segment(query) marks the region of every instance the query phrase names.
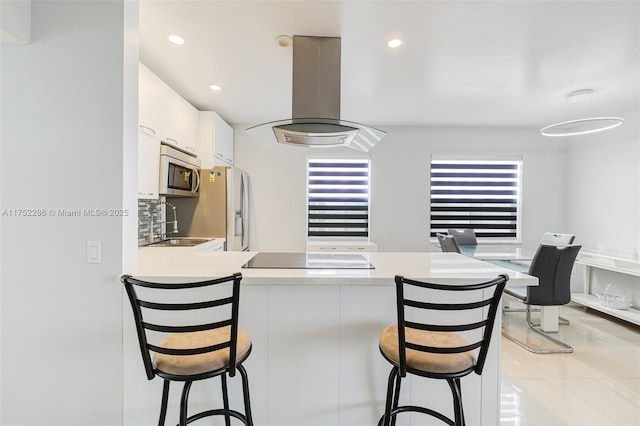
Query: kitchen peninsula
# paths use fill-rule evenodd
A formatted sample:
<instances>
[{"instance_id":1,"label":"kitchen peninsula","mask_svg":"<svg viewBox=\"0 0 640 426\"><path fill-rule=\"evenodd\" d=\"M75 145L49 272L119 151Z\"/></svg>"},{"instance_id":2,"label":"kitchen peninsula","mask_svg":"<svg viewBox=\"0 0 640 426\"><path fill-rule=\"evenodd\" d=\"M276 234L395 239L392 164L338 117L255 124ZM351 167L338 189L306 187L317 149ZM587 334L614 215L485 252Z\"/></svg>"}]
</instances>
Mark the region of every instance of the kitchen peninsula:
<instances>
[{"instance_id":1,"label":"kitchen peninsula","mask_svg":"<svg viewBox=\"0 0 640 426\"><path fill-rule=\"evenodd\" d=\"M379 334L388 325L395 322L395 288L393 278L397 273L413 278L453 284L482 281L506 272L510 277L509 285L536 285L536 278L454 253L360 253L373 268L346 269L338 268L242 268L257 252L211 252L180 248L140 248L138 268L129 272L141 279L175 282L224 276L236 272L243 274L239 323L251 334L254 350L245 365L249 376L253 415L256 425L339 425L366 426L375 425L383 410L389 366L378 351ZM155 424L161 395L161 380L147 381L143 371L129 307L125 303L124 314L125 377L124 381L125 425ZM482 377L471 375L462 380L466 420L468 424L498 424L499 417L500 365L499 330L501 323L498 317L489 356ZM422 379L410 381L403 389L401 397L446 413L451 413L451 397L446 383ZM215 382L194 385L192 411L220 401ZM231 406L241 407L238 379L231 379ZM168 416L173 419L178 408L170 405ZM423 419L415 419L411 424L423 424Z\"/></svg>"}]
</instances>

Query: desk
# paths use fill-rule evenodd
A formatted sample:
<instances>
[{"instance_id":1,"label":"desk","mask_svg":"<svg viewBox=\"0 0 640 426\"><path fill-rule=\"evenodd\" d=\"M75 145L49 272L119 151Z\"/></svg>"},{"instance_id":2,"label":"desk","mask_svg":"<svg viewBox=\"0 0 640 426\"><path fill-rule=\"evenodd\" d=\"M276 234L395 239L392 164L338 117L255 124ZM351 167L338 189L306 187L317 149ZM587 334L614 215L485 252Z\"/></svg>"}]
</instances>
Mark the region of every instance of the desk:
<instances>
[{"instance_id":1,"label":"desk","mask_svg":"<svg viewBox=\"0 0 640 426\"><path fill-rule=\"evenodd\" d=\"M511 262L520 261L531 261L535 253L535 250L528 249L517 246L509 245L485 245L467 246L463 245L459 246L461 254L475 258L479 260L490 261L507 261Z\"/></svg>"},{"instance_id":2,"label":"desk","mask_svg":"<svg viewBox=\"0 0 640 426\"><path fill-rule=\"evenodd\" d=\"M476 259L486 261L510 269L523 273L528 273L530 262L535 254L535 250L520 247L511 245L486 245L466 246L464 245L459 247L462 254Z\"/></svg>"},{"instance_id":3,"label":"desk","mask_svg":"<svg viewBox=\"0 0 640 426\"><path fill-rule=\"evenodd\" d=\"M454 285L494 278L502 272L511 276L508 285L537 285L536 278L454 253L360 253L375 269L300 269L242 268L257 252L218 252L195 251L188 248L145 248L139 249L138 267L129 272L137 277L175 282L221 276L240 271L243 275L241 288L240 323L250 334L253 342L252 354L245 363L249 377L255 425L276 426L294 425L299 426L321 425L342 426L375 425L383 413L389 365L379 353L378 342L381 330L396 321L395 274ZM161 381L147 381L142 366L130 310L126 309L124 317L124 425L146 425L155 423L162 389ZM462 379L467 425L499 425L500 379L500 318L498 314L483 376L471 375ZM432 380L415 380L402 388L403 401L429 399L429 405L451 415L451 397L447 385ZM219 399L215 385L191 391L190 410L203 409ZM233 391L238 381L229 380L231 407L242 407L241 393ZM171 399L168 415L173 417L178 409L176 399Z\"/></svg>"}]
</instances>

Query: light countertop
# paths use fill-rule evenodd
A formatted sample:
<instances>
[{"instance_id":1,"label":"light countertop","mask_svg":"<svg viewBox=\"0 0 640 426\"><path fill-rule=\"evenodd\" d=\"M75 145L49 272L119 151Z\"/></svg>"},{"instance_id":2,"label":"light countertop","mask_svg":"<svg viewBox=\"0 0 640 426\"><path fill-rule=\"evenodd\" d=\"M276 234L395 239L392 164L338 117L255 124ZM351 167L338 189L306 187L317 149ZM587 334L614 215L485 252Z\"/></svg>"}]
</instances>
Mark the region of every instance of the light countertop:
<instances>
[{"instance_id":1,"label":"light countertop","mask_svg":"<svg viewBox=\"0 0 640 426\"><path fill-rule=\"evenodd\" d=\"M315 285L394 285L393 277L398 274L411 278L450 284L461 284L493 278L502 273L507 274L510 278L508 285L537 285L537 278L455 253L427 252L376 252L360 253L373 265L375 269L250 269L241 267L258 252L232 252L206 251L197 246L192 248L156 247L143 247L139 249L138 267L128 272L141 279L158 280L176 282L226 276L236 272L241 272L243 276L243 284L289 284Z\"/></svg>"}]
</instances>

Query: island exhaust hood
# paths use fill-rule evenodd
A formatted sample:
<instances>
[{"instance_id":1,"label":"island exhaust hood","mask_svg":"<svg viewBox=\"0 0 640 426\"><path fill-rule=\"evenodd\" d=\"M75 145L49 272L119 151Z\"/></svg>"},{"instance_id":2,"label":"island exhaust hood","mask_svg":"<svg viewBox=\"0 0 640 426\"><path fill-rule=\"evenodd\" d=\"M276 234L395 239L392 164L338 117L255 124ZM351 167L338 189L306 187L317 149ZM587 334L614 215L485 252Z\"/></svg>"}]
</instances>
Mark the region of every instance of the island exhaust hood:
<instances>
[{"instance_id":1,"label":"island exhaust hood","mask_svg":"<svg viewBox=\"0 0 640 426\"><path fill-rule=\"evenodd\" d=\"M383 138L386 132L369 126L340 119L341 39L336 37L295 36L293 42L292 118L263 124L247 128L247 132L256 143L262 146L276 142L289 145L305 147L348 147L358 151L367 152L379 141Z\"/></svg>"}]
</instances>

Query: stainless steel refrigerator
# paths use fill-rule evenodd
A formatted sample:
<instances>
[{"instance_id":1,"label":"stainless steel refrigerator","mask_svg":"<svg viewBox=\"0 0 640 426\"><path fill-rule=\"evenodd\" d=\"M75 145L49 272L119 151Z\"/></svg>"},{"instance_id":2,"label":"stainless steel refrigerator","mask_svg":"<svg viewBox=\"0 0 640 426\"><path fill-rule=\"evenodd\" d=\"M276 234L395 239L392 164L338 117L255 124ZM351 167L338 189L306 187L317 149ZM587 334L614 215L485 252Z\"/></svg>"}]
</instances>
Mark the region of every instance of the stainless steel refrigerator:
<instances>
[{"instance_id":1,"label":"stainless steel refrigerator","mask_svg":"<svg viewBox=\"0 0 640 426\"><path fill-rule=\"evenodd\" d=\"M226 250L231 251L249 251L248 215L249 211L249 178L247 173L237 168L217 166L212 169L201 169L199 196L195 198L187 198L167 197L167 200L176 206L179 232L180 236L226 238Z\"/></svg>"}]
</instances>

